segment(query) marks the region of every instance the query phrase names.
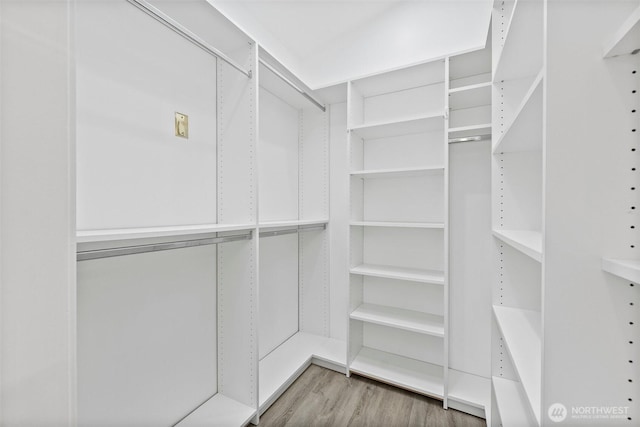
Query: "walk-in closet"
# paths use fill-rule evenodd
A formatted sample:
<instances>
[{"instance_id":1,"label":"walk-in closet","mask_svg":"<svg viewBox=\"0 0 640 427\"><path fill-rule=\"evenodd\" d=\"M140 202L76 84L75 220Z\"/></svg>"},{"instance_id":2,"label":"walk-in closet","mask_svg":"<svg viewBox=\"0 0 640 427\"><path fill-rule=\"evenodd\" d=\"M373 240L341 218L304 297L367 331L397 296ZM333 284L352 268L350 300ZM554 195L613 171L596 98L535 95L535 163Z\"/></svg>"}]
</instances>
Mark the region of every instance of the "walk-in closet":
<instances>
[{"instance_id":1,"label":"walk-in closet","mask_svg":"<svg viewBox=\"0 0 640 427\"><path fill-rule=\"evenodd\" d=\"M190 0L0 0L0 426L177 426L181 427L467 425L467 426L640 426L640 111L640 0L364 0L360 1Z\"/></svg>"}]
</instances>

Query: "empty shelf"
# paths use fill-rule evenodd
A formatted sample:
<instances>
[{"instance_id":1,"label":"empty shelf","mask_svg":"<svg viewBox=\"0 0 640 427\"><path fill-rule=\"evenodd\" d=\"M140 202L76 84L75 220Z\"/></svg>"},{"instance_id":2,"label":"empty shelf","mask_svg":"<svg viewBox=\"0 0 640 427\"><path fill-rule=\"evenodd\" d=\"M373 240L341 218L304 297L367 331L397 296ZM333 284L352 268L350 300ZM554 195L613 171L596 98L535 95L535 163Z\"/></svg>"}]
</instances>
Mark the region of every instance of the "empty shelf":
<instances>
[{"instance_id":1,"label":"empty shelf","mask_svg":"<svg viewBox=\"0 0 640 427\"><path fill-rule=\"evenodd\" d=\"M448 396L450 400L454 400L461 403L479 408L489 411L491 404L491 383L489 379L457 370L449 369L449 379Z\"/></svg>"},{"instance_id":2,"label":"empty shelf","mask_svg":"<svg viewBox=\"0 0 640 427\"><path fill-rule=\"evenodd\" d=\"M542 88L543 72L540 71L528 90L503 134L501 134L492 152L497 153L506 152L537 151L542 150L542 110L543 92Z\"/></svg>"},{"instance_id":3,"label":"empty shelf","mask_svg":"<svg viewBox=\"0 0 640 427\"><path fill-rule=\"evenodd\" d=\"M292 227L297 226L301 226L320 225L329 223L327 219L316 219L312 220L292 220L272 221L268 221L260 222L259 225L260 229L271 228Z\"/></svg>"},{"instance_id":4,"label":"empty shelf","mask_svg":"<svg viewBox=\"0 0 640 427\"><path fill-rule=\"evenodd\" d=\"M237 401L218 393L208 400L176 425L176 427L198 427L204 425L214 427L243 426L247 424L256 414L256 410Z\"/></svg>"},{"instance_id":5,"label":"empty shelf","mask_svg":"<svg viewBox=\"0 0 640 427\"><path fill-rule=\"evenodd\" d=\"M382 265L362 264L350 269L350 273L359 275L409 281L442 285L444 284L444 273L441 271L407 268L395 267Z\"/></svg>"},{"instance_id":6,"label":"empty shelf","mask_svg":"<svg viewBox=\"0 0 640 427\"><path fill-rule=\"evenodd\" d=\"M541 316L540 312L498 306L494 306L493 309L496 322L504 339L507 349L527 397L530 406L540 425L541 389L541 362L542 358L541 351Z\"/></svg>"},{"instance_id":7,"label":"empty shelf","mask_svg":"<svg viewBox=\"0 0 640 427\"><path fill-rule=\"evenodd\" d=\"M87 243L117 241L123 240L153 238L178 237L185 237L192 238L219 232L251 230L255 228L255 224L205 224L203 225L177 226L165 227L128 228L120 229L84 230L77 231L77 243Z\"/></svg>"},{"instance_id":8,"label":"empty shelf","mask_svg":"<svg viewBox=\"0 0 640 427\"><path fill-rule=\"evenodd\" d=\"M541 232L528 230L493 230L493 235L497 238L521 252L539 262L542 262L542 236Z\"/></svg>"},{"instance_id":9,"label":"empty shelf","mask_svg":"<svg viewBox=\"0 0 640 427\"><path fill-rule=\"evenodd\" d=\"M634 10L625 22L621 25L613 36L604 47L604 58L612 57L631 53L640 48L640 6Z\"/></svg>"},{"instance_id":10,"label":"empty shelf","mask_svg":"<svg viewBox=\"0 0 640 427\"><path fill-rule=\"evenodd\" d=\"M531 426L538 425L531 415L531 410L529 409L526 397L520 383L507 379L496 377L492 377L493 388L500 419L504 427L510 427Z\"/></svg>"},{"instance_id":11,"label":"empty shelf","mask_svg":"<svg viewBox=\"0 0 640 427\"><path fill-rule=\"evenodd\" d=\"M351 172L351 176L361 178L393 178L412 177L442 174L444 171L444 167L427 167L425 168L407 168L391 169L369 170L355 171Z\"/></svg>"},{"instance_id":12,"label":"empty shelf","mask_svg":"<svg viewBox=\"0 0 640 427\"><path fill-rule=\"evenodd\" d=\"M602 269L607 272L632 282L640 284L640 261L628 259L612 259L604 258L602 261Z\"/></svg>"},{"instance_id":13,"label":"empty shelf","mask_svg":"<svg viewBox=\"0 0 640 427\"><path fill-rule=\"evenodd\" d=\"M433 223L411 222L396 222L374 221L352 221L349 225L356 226L379 227L402 228L413 228L436 229L444 229L444 223Z\"/></svg>"},{"instance_id":14,"label":"empty shelf","mask_svg":"<svg viewBox=\"0 0 640 427\"><path fill-rule=\"evenodd\" d=\"M352 372L390 384L413 391L438 398L442 398L444 393L443 367L436 365L377 350L371 348L363 347L355 358L350 367Z\"/></svg>"},{"instance_id":15,"label":"empty shelf","mask_svg":"<svg viewBox=\"0 0 640 427\"><path fill-rule=\"evenodd\" d=\"M478 136L487 136L492 134L492 123L484 123L482 124L477 124L473 125L450 128L449 127L448 134L449 139L461 138L465 137Z\"/></svg>"},{"instance_id":16,"label":"empty shelf","mask_svg":"<svg viewBox=\"0 0 640 427\"><path fill-rule=\"evenodd\" d=\"M444 129L444 119L442 115L432 115L389 122L366 124L351 128L351 132L362 139L375 139L396 136L428 132L440 130Z\"/></svg>"},{"instance_id":17,"label":"empty shelf","mask_svg":"<svg viewBox=\"0 0 640 427\"><path fill-rule=\"evenodd\" d=\"M481 106L491 104L491 89L492 83L489 82L465 86L449 90L449 108L452 110L456 110Z\"/></svg>"},{"instance_id":18,"label":"empty shelf","mask_svg":"<svg viewBox=\"0 0 640 427\"><path fill-rule=\"evenodd\" d=\"M362 304L353 311L350 316L351 319L395 328L432 336L440 337L444 337L444 317L436 315L392 307L372 304Z\"/></svg>"},{"instance_id":19,"label":"empty shelf","mask_svg":"<svg viewBox=\"0 0 640 427\"><path fill-rule=\"evenodd\" d=\"M262 359L259 363L259 406L261 412L267 409L307 367L313 358L320 359L334 365L341 366L346 366L346 343L335 339L302 332L298 332Z\"/></svg>"}]
</instances>

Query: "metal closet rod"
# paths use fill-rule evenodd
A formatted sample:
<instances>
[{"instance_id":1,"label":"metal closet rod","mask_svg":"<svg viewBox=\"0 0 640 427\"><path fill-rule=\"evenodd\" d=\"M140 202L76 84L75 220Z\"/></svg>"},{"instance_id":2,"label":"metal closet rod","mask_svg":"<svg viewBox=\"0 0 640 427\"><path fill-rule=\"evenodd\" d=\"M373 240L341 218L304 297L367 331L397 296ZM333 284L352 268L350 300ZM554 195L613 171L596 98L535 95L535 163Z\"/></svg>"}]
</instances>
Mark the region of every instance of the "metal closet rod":
<instances>
[{"instance_id":1,"label":"metal closet rod","mask_svg":"<svg viewBox=\"0 0 640 427\"><path fill-rule=\"evenodd\" d=\"M259 238L266 237L271 237L289 234L311 231L317 231L326 229L326 224L320 224L322 225L303 226L299 226L292 228L270 231L263 231L259 233Z\"/></svg>"},{"instance_id":2,"label":"metal closet rod","mask_svg":"<svg viewBox=\"0 0 640 427\"><path fill-rule=\"evenodd\" d=\"M259 63L263 65L276 75L276 76L282 80L311 102L319 108L324 112L326 112L326 107L318 101L310 94L301 88L278 71L272 66L262 59L260 57Z\"/></svg>"},{"instance_id":3,"label":"metal closet rod","mask_svg":"<svg viewBox=\"0 0 640 427\"><path fill-rule=\"evenodd\" d=\"M491 139L491 135L475 135L477 136L472 136L456 138L449 139L448 141L450 144L457 143L469 142L473 142Z\"/></svg>"},{"instance_id":4,"label":"metal closet rod","mask_svg":"<svg viewBox=\"0 0 640 427\"><path fill-rule=\"evenodd\" d=\"M191 240L141 245L104 249L77 252L77 261L82 261L121 256L169 250L179 249L230 242L244 240L250 240L252 237L252 232L237 234L225 236Z\"/></svg>"},{"instance_id":5,"label":"metal closet rod","mask_svg":"<svg viewBox=\"0 0 640 427\"><path fill-rule=\"evenodd\" d=\"M128 2L167 27L193 44L210 54L222 60L251 79L252 77L252 71L246 70L222 52L209 44L152 5L144 0L127 0Z\"/></svg>"}]
</instances>

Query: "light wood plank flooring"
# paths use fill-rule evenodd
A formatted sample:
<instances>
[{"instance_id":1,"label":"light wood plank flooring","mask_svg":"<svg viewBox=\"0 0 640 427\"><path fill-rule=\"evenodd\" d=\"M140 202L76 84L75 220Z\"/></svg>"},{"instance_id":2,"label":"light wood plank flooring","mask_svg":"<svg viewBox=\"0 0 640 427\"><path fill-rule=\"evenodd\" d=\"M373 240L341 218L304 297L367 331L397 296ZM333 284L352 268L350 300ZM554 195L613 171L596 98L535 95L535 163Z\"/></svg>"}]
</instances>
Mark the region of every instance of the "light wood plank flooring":
<instances>
[{"instance_id":1,"label":"light wood plank flooring","mask_svg":"<svg viewBox=\"0 0 640 427\"><path fill-rule=\"evenodd\" d=\"M452 409L444 410L440 401L368 379L354 375L348 378L344 375L312 364L271 407L260 418L259 427L302 427L313 426L358 427L445 426L474 427L486 426L485 420Z\"/></svg>"}]
</instances>

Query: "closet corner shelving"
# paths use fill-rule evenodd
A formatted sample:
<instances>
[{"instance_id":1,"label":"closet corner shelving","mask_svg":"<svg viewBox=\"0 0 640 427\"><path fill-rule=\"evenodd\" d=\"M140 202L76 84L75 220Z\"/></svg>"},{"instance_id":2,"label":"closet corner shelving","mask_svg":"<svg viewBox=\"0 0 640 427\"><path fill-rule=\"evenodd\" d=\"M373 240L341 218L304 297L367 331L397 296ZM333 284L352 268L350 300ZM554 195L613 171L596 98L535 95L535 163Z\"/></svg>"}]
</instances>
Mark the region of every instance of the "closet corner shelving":
<instances>
[{"instance_id":1,"label":"closet corner shelving","mask_svg":"<svg viewBox=\"0 0 640 427\"><path fill-rule=\"evenodd\" d=\"M445 60L431 62L348 82L348 110L351 218L350 223L350 297L348 371L445 400L446 356L445 348L446 324L445 294L446 280L446 204L445 181L447 161L445 151Z\"/></svg>"},{"instance_id":2,"label":"closet corner shelving","mask_svg":"<svg viewBox=\"0 0 640 427\"><path fill-rule=\"evenodd\" d=\"M327 108L315 94L266 51L260 47L260 66L258 76L260 86L259 107L260 115L258 152L260 180L259 209L259 313L260 317L259 370L259 414L263 413L312 362L344 373L346 349L344 341L332 337L330 329L329 254L329 136Z\"/></svg>"},{"instance_id":3,"label":"closet corner shelving","mask_svg":"<svg viewBox=\"0 0 640 427\"><path fill-rule=\"evenodd\" d=\"M498 266L493 293L492 396L492 425L541 425L542 397L542 301L544 282L542 275L544 258L543 202L544 198L544 165L543 158L545 139L543 132L545 74L544 55L545 2L541 0L522 1L494 1L492 20L493 68L492 108L494 144L492 148L492 188L494 252Z\"/></svg>"}]
</instances>

